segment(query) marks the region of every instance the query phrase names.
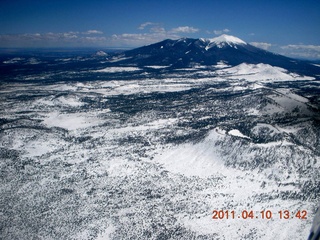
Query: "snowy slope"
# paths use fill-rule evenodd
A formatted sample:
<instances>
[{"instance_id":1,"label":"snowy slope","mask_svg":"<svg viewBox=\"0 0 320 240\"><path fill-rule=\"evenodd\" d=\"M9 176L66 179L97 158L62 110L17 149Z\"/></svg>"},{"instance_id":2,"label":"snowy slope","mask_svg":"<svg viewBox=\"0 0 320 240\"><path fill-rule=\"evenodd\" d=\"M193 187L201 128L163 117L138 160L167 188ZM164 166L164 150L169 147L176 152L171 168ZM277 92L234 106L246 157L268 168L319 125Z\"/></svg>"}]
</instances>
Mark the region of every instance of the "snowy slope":
<instances>
[{"instance_id":1,"label":"snowy slope","mask_svg":"<svg viewBox=\"0 0 320 240\"><path fill-rule=\"evenodd\" d=\"M236 64L225 59L213 59L212 51L225 51L226 55L250 45L237 44L237 49L228 45L222 48L215 47L205 50L206 45L197 40L184 39L180 41L169 40L144 48L118 55L98 56L60 56L47 58L35 56L41 64L25 64L29 57L9 56L0 66L6 68L2 77L0 93L0 170L1 174L0 195L0 236L4 239L244 239L252 240L287 239L303 240L308 237L319 201L320 149L319 108L320 82L314 75L302 74L279 66L261 62L249 62ZM213 219L213 210L235 211L234 218ZM280 219L279 211L290 210L290 219ZM271 211L271 219L262 218L261 211ZM244 219L245 212L252 211L255 217ZM212 61L200 62L206 52ZM307 219L297 217L298 211L306 213ZM169 61L186 56L174 65ZM197 59L189 60L197 54L201 56ZM162 59L170 59L165 64ZM152 57L151 51L157 52Z\"/></svg>"},{"instance_id":2,"label":"snowy slope","mask_svg":"<svg viewBox=\"0 0 320 240\"><path fill-rule=\"evenodd\" d=\"M267 64L251 64L243 63L234 67L227 68L217 71L218 76L234 79L244 79L249 81L266 80L273 80L277 81L286 80L293 80L297 79L302 80L310 80L314 79L313 77L303 76L293 73L288 72L287 70L279 67L275 67Z\"/></svg>"},{"instance_id":3,"label":"snowy slope","mask_svg":"<svg viewBox=\"0 0 320 240\"><path fill-rule=\"evenodd\" d=\"M219 48L225 47L226 46L235 47L238 45L246 45L247 43L240 39L236 37L229 35L224 34L220 36L215 38L209 39L204 40L207 42L208 42L208 48L207 46L206 50L209 50L211 47L216 46Z\"/></svg>"}]
</instances>

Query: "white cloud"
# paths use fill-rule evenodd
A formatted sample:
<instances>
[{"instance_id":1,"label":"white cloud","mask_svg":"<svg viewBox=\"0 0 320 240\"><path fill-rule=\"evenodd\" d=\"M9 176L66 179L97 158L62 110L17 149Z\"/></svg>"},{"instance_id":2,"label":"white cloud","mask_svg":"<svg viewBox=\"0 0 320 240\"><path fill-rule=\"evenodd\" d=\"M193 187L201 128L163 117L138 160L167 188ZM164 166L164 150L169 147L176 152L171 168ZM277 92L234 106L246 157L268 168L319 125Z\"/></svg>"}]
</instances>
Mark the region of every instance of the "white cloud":
<instances>
[{"instance_id":1,"label":"white cloud","mask_svg":"<svg viewBox=\"0 0 320 240\"><path fill-rule=\"evenodd\" d=\"M81 33L84 34L103 34L103 32L98 30L88 30L88 31Z\"/></svg>"},{"instance_id":2,"label":"white cloud","mask_svg":"<svg viewBox=\"0 0 320 240\"><path fill-rule=\"evenodd\" d=\"M280 48L284 49L288 49L301 50L305 50L320 51L320 46L318 45L286 45L288 46L283 46Z\"/></svg>"},{"instance_id":3,"label":"white cloud","mask_svg":"<svg viewBox=\"0 0 320 240\"><path fill-rule=\"evenodd\" d=\"M181 26L170 30L166 30L160 23L146 22L141 24L138 29L142 30L146 30L147 27L149 31L142 33L131 33L115 34L111 36L108 40L108 44L112 46L123 47L137 47L150 44L161 41L165 39L178 39L182 37L181 35L186 34L194 33L199 31L199 29L193 27L187 26Z\"/></svg>"},{"instance_id":4,"label":"white cloud","mask_svg":"<svg viewBox=\"0 0 320 240\"><path fill-rule=\"evenodd\" d=\"M177 31L168 31L159 24L148 22L141 25L140 28L143 29L149 27L147 32L143 33L126 33L109 36L110 37L104 36L102 31L94 30L90 30L82 32L68 32L56 33L50 32L46 33L22 34L0 35L0 47L73 47L101 46L108 47L137 47L157 42L166 39L177 39L181 37L177 32L193 32L197 30L190 27L180 27L175 30Z\"/></svg>"},{"instance_id":5,"label":"white cloud","mask_svg":"<svg viewBox=\"0 0 320 240\"><path fill-rule=\"evenodd\" d=\"M78 32L74 31L58 33L49 32L47 33L6 34L0 35L0 47L7 47L9 48L22 47L26 48L31 47L86 47L90 46L95 47L128 47L132 48L150 44L161 41L165 39L178 39L188 34L192 34L199 31L199 29L188 26L182 26L168 30L167 30L158 23L147 22L140 25L139 29L144 29L148 26L148 30L142 33L125 33L114 35L108 37L104 35L102 31L96 30L90 30L83 32ZM280 47L276 45L264 42L251 42L250 44L260 48L278 53L286 56L295 58L320 59L320 45L306 45L300 44L296 45L292 44ZM215 30L214 33L219 34L230 32L229 28L221 30Z\"/></svg>"},{"instance_id":6,"label":"white cloud","mask_svg":"<svg viewBox=\"0 0 320 240\"><path fill-rule=\"evenodd\" d=\"M199 31L199 29L189 26L182 26L175 28L174 28L169 31L168 31L163 27L161 23L149 22L144 22L146 23L142 23L138 28L140 30L145 30L148 26L150 32L154 32L156 33L160 32L165 33L163 32L178 33L195 33Z\"/></svg>"},{"instance_id":7,"label":"white cloud","mask_svg":"<svg viewBox=\"0 0 320 240\"><path fill-rule=\"evenodd\" d=\"M180 26L170 29L165 29L162 23L148 21L138 25L138 32L127 32L106 36L102 31L95 29L90 29L86 31L75 31L55 33L51 32L44 33L22 34L0 35L0 47L43 47L83 47L94 46L101 47L99 46L110 47L138 47L161 41L165 39L178 39L186 36L189 34L193 34L199 31L199 29L191 26ZM230 31L226 29L223 31Z\"/></svg>"},{"instance_id":8,"label":"white cloud","mask_svg":"<svg viewBox=\"0 0 320 240\"><path fill-rule=\"evenodd\" d=\"M144 22L146 23L142 23L138 28L139 30L143 30L148 26L155 25L159 25L157 23L149 22Z\"/></svg>"},{"instance_id":9,"label":"white cloud","mask_svg":"<svg viewBox=\"0 0 320 240\"><path fill-rule=\"evenodd\" d=\"M180 34L196 33L200 30L193 27L187 26L183 26L172 29L168 31L159 23L146 22L141 24L139 28L141 31L149 27L148 32L142 33L131 33L115 34L109 39L109 43L113 46L128 47L137 47L150 44L161 41L165 39L178 39L182 37Z\"/></svg>"},{"instance_id":10,"label":"white cloud","mask_svg":"<svg viewBox=\"0 0 320 240\"><path fill-rule=\"evenodd\" d=\"M212 32L216 35L219 35L230 32L230 30L226 28L227 29L219 30L215 30Z\"/></svg>"},{"instance_id":11,"label":"white cloud","mask_svg":"<svg viewBox=\"0 0 320 240\"><path fill-rule=\"evenodd\" d=\"M165 33L166 31L163 27L157 26L155 26L151 28L150 31L150 32L159 33Z\"/></svg>"},{"instance_id":12,"label":"white cloud","mask_svg":"<svg viewBox=\"0 0 320 240\"><path fill-rule=\"evenodd\" d=\"M158 42L162 40L170 38L171 39L177 39L181 37L178 35L164 31L160 31L156 32L145 33L135 34L126 33L122 34L114 34L109 40L109 44L116 47L137 47Z\"/></svg>"},{"instance_id":13,"label":"white cloud","mask_svg":"<svg viewBox=\"0 0 320 240\"><path fill-rule=\"evenodd\" d=\"M174 28L170 31L173 33L195 33L199 31L199 29L193 27L187 26L182 26L180 27Z\"/></svg>"},{"instance_id":14,"label":"white cloud","mask_svg":"<svg viewBox=\"0 0 320 240\"><path fill-rule=\"evenodd\" d=\"M250 44L256 47L261 48L265 50L268 50L272 45L273 44L262 42L250 42Z\"/></svg>"},{"instance_id":15,"label":"white cloud","mask_svg":"<svg viewBox=\"0 0 320 240\"><path fill-rule=\"evenodd\" d=\"M144 22L146 23L142 23L138 28L140 30L145 30L149 26L148 31L154 33L162 33L166 31L162 26L160 23L148 22Z\"/></svg>"},{"instance_id":16,"label":"white cloud","mask_svg":"<svg viewBox=\"0 0 320 240\"><path fill-rule=\"evenodd\" d=\"M292 57L299 58L316 59L320 59L320 46L318 45L302 45L304 44L295 45L289 44L291 45L282 46L280 47L282 51L281 54L286 55Z\"/></svg>"},{"instance_id":17,"label":"white cloud","mask_svg":"<svg viewBox=\"0 0 320 240\"><path fill-rule=\"evenodd\" d=\"M67 47L96 46L104 45L106 41L106 37L89 37L85 35L90 34L101 34L96 32L96 30L90 30L85 33L74 32L54 33L50 32L46 33L24 34L14 34L0 35L0 46L3 47Z\"/></svg>"}]
</instances>

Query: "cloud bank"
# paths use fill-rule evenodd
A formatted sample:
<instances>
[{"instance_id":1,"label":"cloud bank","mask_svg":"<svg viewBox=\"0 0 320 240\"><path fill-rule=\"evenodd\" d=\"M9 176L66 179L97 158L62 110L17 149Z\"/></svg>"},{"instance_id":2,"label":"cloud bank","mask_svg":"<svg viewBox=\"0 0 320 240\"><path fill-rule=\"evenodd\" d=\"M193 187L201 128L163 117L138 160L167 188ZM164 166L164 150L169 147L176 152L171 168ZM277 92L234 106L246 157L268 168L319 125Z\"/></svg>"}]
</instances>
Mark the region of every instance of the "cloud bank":
<instances>
[{"instance_id":1,"label":"cloud bank","mask_svg":"<svg viewBox=\"0 0 320 240\"><path fill-rule=\"evenodd\" d=\"M105 35L102 31L93 29L82 32L73 31L61 33L38 33L12 34L0 35L0 47L7 47L11 48L20 47L26 48L31 47L132 47L137 47L157 42L166 39L176 39L187 36L185 34L193 34L199 31L199 29L191 26L180 26L167 30L160 23L146 22L138 26L138 33L130 33L114 34L110 36Z\"/></svg>"},{"instance_id":2,"label":"cloud bank","mask_svg":"<svg viewBox=\"0 0 320 240\"><path fill-rule=\"evenodd\" d=\"M305 45L301 44L297 45L289 44L291 45L282 46L281 49L282 51L280 52L281 54L296 58L316 59L320 59L320 46L318 45Z\"/></svg>"},{"instance_id":3,"label":"cloud bank","mask_svg":"<svg viewBox=\"0 0 320 240\"><path fill-rule=\"evenodd\" d=\"M137 26L136 32L130 33L125 33L106 35L103 31L96 29L92 29L85 31L74 31L55 33L51 32L45 33L6 34L0 35L0 47L5 48L43 48L66 47L102 47L107 48L111 47L120 48L134 48L150 44L161 41L165 39L178 39L184 37L192 37L199 38L195 34L200 32L200 29L192 26L180 26L168 29L165 28L162 23L150 22L145 22ZM320 46L316 45L306 45L300 44L296 45L292 44L284 46L280 46L264 42L250 42L250 44L257 47L293 58L320 59ZM226 28L221 30L205 31L206 34L213 34L217 35L232 32Z\"/></svg>"},{"instance_id":4,"label":"cloud bank","mask_svg":"<svg viewBox=\"0 0 320 240\"><path fill-rule=\"evenodd\" d=\"M262 42L250 42L250 44L256 47L261 48L265 50L271 51L288 57L301 59L318 60L320 59L320 46L318 45L305 45L301 44L297 45L291 44L283 46L279 46L275 44L273 44Z\"/></svg>"},{"instance_id":5,"label":"cloud bank","mask_svg":"<svg viewBox=\"0 0 320 240\"><path fill-rule=\"evenodd\" d=\"M3 47L24 47L22 48L31 47L71 47L90 46L94 46L104 44L107 39L106 37L102 36L103 32L96 30L89 30L85 32L76 32L54 33L51 32L47 33L36 33L32 34L28 33L24 34L14 34L0 35L0 46Z\"/></svg>"}]
</instances>

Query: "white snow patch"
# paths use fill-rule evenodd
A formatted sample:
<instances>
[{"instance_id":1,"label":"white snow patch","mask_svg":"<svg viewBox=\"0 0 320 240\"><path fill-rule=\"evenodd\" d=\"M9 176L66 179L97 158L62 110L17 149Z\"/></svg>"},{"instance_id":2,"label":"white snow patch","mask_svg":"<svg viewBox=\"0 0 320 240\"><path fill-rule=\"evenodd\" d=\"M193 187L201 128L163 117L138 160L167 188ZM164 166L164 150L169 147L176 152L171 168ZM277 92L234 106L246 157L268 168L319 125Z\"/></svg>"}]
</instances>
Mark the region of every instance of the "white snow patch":
<instances>
[{"instance_id":1,"label":"white snow patch","mask_svg":"<svg viewBox=\"0 0 320 240\"><path fill-rule=\"evenodd\" d=\"M217 63L218 64L214 66L214 67L219 69L231 67L232 66L228 65L225 61L220 61Z\"/></svg>"},{"instance_id":2,"label":"white snow patch","mask_svg":"<svg viewBox=\"0 0 320 240\"><path fill-rule=\"evenodd\" d=\"M253 90L258 89L264 88L264 86L260 84L255 82L255 83L249 85L249 89Z\"/></svg>"},{"instance_id":3,"label":"white snow patch","mask_svg":"<svg viewBox=\"0 0 320 240\"><path fill-rule=\"evenodd\" d=\"M84 86L84 84L82 83L76 83L74 84L59 84L53 85L46 87L50 90L59 91L77 91L79 86Z\"/></svg>"},{"instance_id":4,"label":"white snow patch","mask_svg":"<svg viewBox=\"0 0 320 240\"><path fill-rule=\"evenodd\" d=\"M231 89L234 91L242 91L247 89L247 87L241 86L235 86Z\"/></svg>"},{"instance_id":5,"label":"white snow patch","mask_svg":"<svg viewBox=\"0 0 320 240\"><path fill-rule=\"evenodd\" d=\"M64 128L70 130L74 130L82 128L87 128L93 126L99 125L102 121L94 117L88 116L84 113L84 114L80 113L60 114L58 113L60 112L52 112L47 115L47 116L43 121L43 123L49 127L59 127Z\"/></svg>"},{"instance_id":6,"label":"white snow patch","mask_svg":"<svg viewBox=\"0 0 320 240\"><path fill-rule=\"evenodd\" d=\"M298 101L295 99L304 100L297 97L299 96L290 95L294 97L295 98L291 98L285 95L271 95L269 98L273 100L276 104L280 106L280 108L290 111L293 111L297 109L301 112L306 114L310 114L311 113L307 106L304 102Z\"/></svg>"},{"instance_id":7,"label":"white snow patch","mask_svg":"<svg viewBox=\"0 0 320 240\"><path fill-rule=\"evenodd\" d=\"M206 66L195 63L190 63L192 64L194 69L205 69L208 67Z\"/></svg>"},{"instance_id":8,"label":"white snow patch","mask_svg":"<svg viewBox=\"0 0 320 240\"><path fill-rule=\"evenodd\" d=\"M257 123L257 125L252 129L253 131L253 133L258 133L261 128L265 128L269 129L269 131L274 133L278 133L281 131L278 128L273 126L269 124L261 123Z\"/></svg>"},{"instance_id":9,"label":"white snow patch","mask_svg":"<svg viewBox=\"0 0 320 240\"><path fill-rule=\"evenodd\" d=\"M107 227L105 232L102 233L97 236L96 240L108 240L112 239L110 235L114 233L116 230L116 228L112 225L111 225Z\"/></svg>"},{"instance_id":10,"label":"white snow patch","mask_svg":"<svg viewBox=\"0 0 320 240\"><path fill-rule=\"evenodd\" d=\"M26 64L34 65L39 64L42 62L40 61L35 58L29 58L27 63Z\"/></svg>"},{"instance_id":11,"label":"white snow patch","mask_svg":"<svg viewBox=\"0 0 320 240\"><path fill-rule=\"evenodd\" d=\"M281 127L277 125L276 124L276 128L280 130L279 131L287 133L291 133L295 134L296 133L300 130L304 128L303 127L298 125L294 125L290 126Z\"/></svg>"},{"instance_id":12,"label":"white snow patch","mask_svg":"<svg viewBox=\"0 0 320 240\"><path fill-rule=\"evenodd\" d=\"M81 100L77 97L75 96L71 96L65 97L67 96L60 96L62 97L54 98L48 97L39 99L34 102L35 107L36 106L40 106L44 105L49 106L61 105L73 107L79 107L84 105L84 103L80 101Z\"/></svg>"},{"instance_id":13,"label":"white snow patch","mask_svg":"<svg viewBox=\"0 0 320 240\"><path fill-rule=\"evenodd\" d=\"M297 101L304 103L310 102L309 101L308 99L301 96L292 92L290 89L280 88L282 89L277 89L276 91L285 95L285 96Z\"/></svg>"},{"instance_id":14,"label":"white snow patch","mask_svg":"<svg viewBox=\"0 0 320 240\"><path fill-rule=\"evenodd\" d=\"M249 110L248 108L247 114L250 115L259 115L259 110L258 110L254 108L250 108Z\"/></svg>"},{"instance_id":15,"label":"white snow patch","mask_svg":"<svg viewBox=\"0 0 320 240\"><path fill-rule=\"evenodd\" d=\"M150 65L152 66L144 66L148 68L158 69L162 69L170 67L171 66L162 66L158 65L160 66L154 65Z\"/></svg>"},{"instance_id":16,"label":"white snow patch","mask_svg":"<svg viewBox=\"0 0 320 240\"><path fill-rule=\"evenodd\" d=\"M287 70L279 67L275 67L268 64L262 64L264 63L256 64L251 64L243 63L234 67L222 69L216 71L219 75L227 77L229 79L243 79L248 81L275 80L279 81L282 80L293 80L297 79L302 80L313 80L313 77L301 76L291 73L287 72Z\"/></svg>"},{"instance_id":17,"label":"white snow patch","mask_svg":"<svg viewBox=\"0 0 320 240\"><path fill-rule=\"evenodd\" d=\"M54 61L61 62L67 62L73 60L72 58L63 58L61 59L57 59Z\"/></svg>"},{"instance_id":18,"label":"white snow patch","mask_svg":"<svg viewBox=\"0 0 320 240\"><path fill-rule=\"evenodd\" d=\"M78 107L83 105L83 103L76 97L68 97L62 96L64 97L60 97L57 99L56 100L63 105L66 105L74 107Z\"/></svg>"},{"instance_id":19,"label":"white snow patch","mask_svg":"<svg viewBox=\"0 0 320 240\"><path fill-rule=\"evenodd\" d=\"M130 94L144 93L159 92L176 92L188 90L202 83L195 84L193 79L191 82L185 81L179 81L179 79L148 79L147 81L133 80L122 81L122 80L118 81L114 81L102 82L98 81L91 83L87 84L81 88L81 92L90 92L102 94L108 96L123 94L125 95Z\"/></svg>"},{"instance_id":20,"label":"white snow patch","mask_svg":"<svg viewBox=\"0 0 320 240\"><path fill-rule=\"evenodd\" d=\"M159 119L152 122L140 125L133 126L129 126L122 128L120 128L112 129L111 132L116 133L138 132L148 131L148 130L164 128L169 126L177 122L179 120L174 118L173 118L170 118L166 119Z\"/></svg>"},{"instance_id":21,"label":"white snow patch","mask_svg":"<svg viewBox=\"0 0 320 240\"><path fill-rule=\"evenodd\" d=\"M278 105L268 103L261 111L262 114L273 114L278 113L283 111L283 108L280 106L276 106Z\"/></svg>"},{"instance_id":22,"label":"white snow patch","mask_svg":"<svg viewBox=\"0 0 320 240\"><path fill-rule=\"evenodd\" d=\"M105 56L109 55L105 52L101 50L99 51L97 51L95 55L98 56Z\"/></svg>"},{"instance_id":23,"label":"white snow patch","mask_svg":"<svg viewBox=\"0 0 320 240\"><path fill-rule=\"evenodd\" d=\"M142 70L142 69L135 67L109 67L102 69L93 71L96 72L100 72L109 73L126 72L130 72Z\"/></svg>"},{"instance_id":24,"label":"white snow patch","mask_svg":"<svg viewBox=\"0 0 320 240\"><path fill-rule=\"evenodd\" d=\"M195 144L189 143L183 144L177 147L168 150L161 154L156 156L154 160L158 162L164 166L167 170L175 173L179 173L188 176L194 176L205 177L224 172L228 171L227 170L216 151L213 143L219 139L224 137L224 132L220 129L214 129L202 142Z\"/></svg>"},{"instance_id":25,"label":"white snow patch","mask_svg":"<svg viewBox=\"0 0 320 240\"><path fill-rule=\"evenodd\" d=\"M117 62L130 59L133 57L113 57L113 58L108 61L111 62Z\"/></svg>"},{"instance_id":26,"label":"white snow patch","mask_svg":"<svg viewBox=\"0 0 320 240\"><path fill-rule=\"evenodd\" d=\"M52 142L48 141L34 141L27 143L24 147L24 148L27 152L26 156L31 157L40 156L49 152L51 152L56 149L56 147Z\"/></svg>"},{"instance_id":27,"label":"white snow patch","mask_svg":"<svg viewBox=\"0 0 320 240\"><path fill-rule=\"evenodd\" d=\"M225 34L224 34L220 36L212 39L208 39L209 44L206 48L206 50L210 49L211 47L216 46L220 48L224 47L224 46L228 45L232 47L234 47L237 45L246 45L247 43L240 39L236 37Z\"/></svg>"},{"instance_id":28,"label":"white snow patch","mask_svg":"<svg viewBox=\"0 0 320 240\"><path fill-rule=\"evenodd\" d=\"M5 61L2 62L5 64L12 64L20 62L20 61L24 60L24 58L16 57L9 60Z\"/></svg>"},{"instance_id":29,"label":"white snow patch","mask_svg":"<svg viewBox=\"0 0 320 240\"><path fill-rule=\"evenodd\" d=\"M237 136L238 137L250 139L251 138L243 134L238 130L236 129L232 129L234 130L231 130L227 133L230 135Z\"/></svg>"},{"instance_id":30,"label":"white snow patch","mask_svg":"<svg viewBox=\"0 0 320 240\"><path fill-rule=\"evenodd\" d=\"M184 68L174 69L177 71L194 71L198 69L196 68L190 67L192 68Z\"/></svg>"}]
</instances>

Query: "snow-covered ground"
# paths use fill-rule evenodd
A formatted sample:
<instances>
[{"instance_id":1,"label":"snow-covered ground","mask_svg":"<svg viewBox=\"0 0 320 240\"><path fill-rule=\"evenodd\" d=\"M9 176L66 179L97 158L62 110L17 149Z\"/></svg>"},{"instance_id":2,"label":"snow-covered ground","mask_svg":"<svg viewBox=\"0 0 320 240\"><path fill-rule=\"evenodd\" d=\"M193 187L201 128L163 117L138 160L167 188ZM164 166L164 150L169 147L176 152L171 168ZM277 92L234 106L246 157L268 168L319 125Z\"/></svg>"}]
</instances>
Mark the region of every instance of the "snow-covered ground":
<instances>
[{"instance_id":1,"label":"snow-covered ground","mask_svg":"<svg viewBox=\"0 0 320 240\"><path fill-rule=\"evenodd\" d=\"M103 69L97 70L95 71L98 72L113 73L122 72L127 72L138 71L142 69L135 67L108 67Z\"/></svg>"},{"instance_id":2,"label":"snow-covered ground","mask_svg":"<svg viewBox=\"0 0 320 240\"><path fill-rule=\"evenodd\" d=\"M260 81L264 80L283 81L293 80L297 79L302 80L311 80L315 78L305 76L301 76L297 74L288 72L284 69L279 67L275 67L267 64L249 64L243 63L234 67L223 69L218 71L218 74L231 79L244 79L248 81Z\"/></svg>"},{"instance_id":3,"label":"snow-covered ground","mask_svg":"<svg viewBox=\"0 0 320 240\"><path fill-rule=\"evenodd\" d=\"M179 70L156 77L123 79L119 78L107 79L109 73L134 74L141 68L133 67L121 67L87 71L90 78L100 74L101 78L91 81L66 81L47 83L4 83L0 91L1 110L0 147L1 152L0 170L1 174L0 195L0 232L4 239L261 239L306 239L309 234L319 195L319 114L317 106L317 92L319 82L264 64L253 65L243 64L233 67L221 61L217 66L212 66L205 70L198 66L189 71ZM214 210L235 211L235 219L212 219ZM243 219L242 212L251 210L255 213L252 219ZM290 210L290 219L280 219L279 211ZM262 219L261 211L272 211L272 219ZM307 211L307 219L300 219L294 216L299 211ZM150 68L162 70L158 65Z\"/></svg>"}]
</instances>

